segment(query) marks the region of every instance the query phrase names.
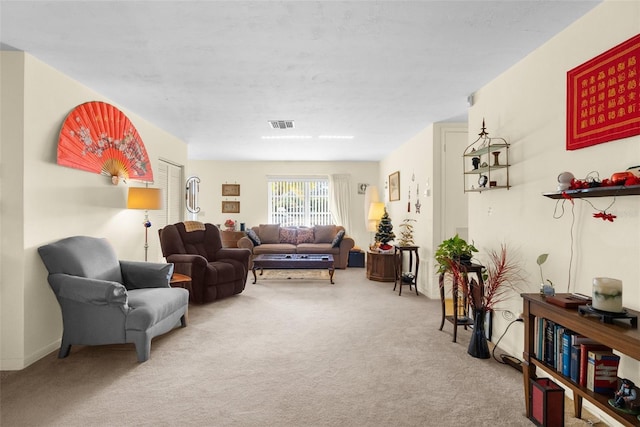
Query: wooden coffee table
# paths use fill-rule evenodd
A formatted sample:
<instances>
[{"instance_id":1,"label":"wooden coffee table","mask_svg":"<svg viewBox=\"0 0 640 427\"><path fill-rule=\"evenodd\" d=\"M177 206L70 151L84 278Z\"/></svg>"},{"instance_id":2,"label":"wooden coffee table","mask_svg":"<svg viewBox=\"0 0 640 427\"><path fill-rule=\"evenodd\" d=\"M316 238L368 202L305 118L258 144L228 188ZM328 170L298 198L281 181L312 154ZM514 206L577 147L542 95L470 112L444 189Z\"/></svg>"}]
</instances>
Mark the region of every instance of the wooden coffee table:
<instances>
[{"instance_id":1,"label":"wooden coffee table","mask_svg":"<svg viewBox=\"0 0 640 427\"><path fill-rule=\"evenodd\" d=\"M333 278L334 272L334 257L330 254L259 254L253 260L253 266L252 270L254 277L254 285L257 281L256 270L259 269L261 276L264 269L328 269L330 278L330 283L334 284Z\"/></svg>"}]
</instances>

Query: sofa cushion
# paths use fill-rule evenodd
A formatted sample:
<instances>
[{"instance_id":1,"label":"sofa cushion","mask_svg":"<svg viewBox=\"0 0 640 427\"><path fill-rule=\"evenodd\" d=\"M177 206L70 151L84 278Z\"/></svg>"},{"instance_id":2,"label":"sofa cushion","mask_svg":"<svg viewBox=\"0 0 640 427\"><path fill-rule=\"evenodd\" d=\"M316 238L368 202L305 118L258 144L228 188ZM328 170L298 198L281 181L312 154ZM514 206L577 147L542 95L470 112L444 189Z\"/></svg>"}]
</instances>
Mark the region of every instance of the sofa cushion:
<instances>
[{"instance_id":1,"label":"sofa cushion","mask_svg":"<svg viewBox=\"0 0 640 427\"><path fill-rule=\"evenodd\" d=\"M186 289L178 288L146 288L132 290L128 292L129 302L129 306L132 310L127 314L125 326L127 330L145 331L160 321L168 317L172 314L188 304L189 293Z\"/></svg>"},{"instance_id":2,"label":"sofa cushion","mask_svg":"<svg viewBox=\"0 0 640 427\"><path fill-rule=\"evenodd\" d=\"M332 241L332 247L336 248L339 247L342 240L345 234L345 230L339 230L336 235Z\"/></svg>"},{"instance_id":3,"label":"sofa cushion","mask_svg":"<svg viewBox=\"0 0 640 427\"><path fill-rule=\"evenodd\" d=\"M247 237L251 240L254 245L254 246L258 246L261 244L261 240L253 229L249 229L246 233Z\"/></svg>"},{"instance_id":4,"label":"sofa cushion","mask_svg":"<svg viewBox=\"0 0 640 427\"><path fill-rule=\"evenodd\" d=\"M259 230L258 234L260 239L263 244L270 243L276 244L280 242L280 224L259 224Z\"/></svg>"},{"instance_id":5,"label":"sofa cushion","mask_svg":"<svg viewBox=\"0 0 640 427\"><path fill-rule=\"evenodd\" d=\"M279 233L279 243L282 243L297 244L297 230L296 228L286 227L281 227Z\"/></svg>"},{"instance_id":6,"label":"sofa cushion","mask_svg":"<svg viewBox=\"0 0 640 427\"><path fill-rule=\"evenodd\" d=\"M299 228L297 234L296 244L307 243L314 243L315 236L314 235L314 229L312 228Z\"/></svg>"},{"instance_id":7,"label":"sofa cushion","mask_svg":"<svg viewBox=\"0 0 640 427\"><path fill-rule=\"evenodd\" d=\"M314 230L315 238L314 243L331 243L336 235L337 231L335 225L316 225Z\"/></svg>"},{"instance_id":8,"label":"sofa cushion","mask_svg":"<svg viewBox=\"0 0 640 427\"><path fill-rule=\"evenodd\" d=\"M264 244L253 248L253 255L266 254L294 254L298 251L296 245L288 244L284 243L274 244Z\"/></svg>"},{"instance_id":9,"label":"sofa cushion","mask_svg":"<svg viewBox=\"0 0 640 427\"><path fill-rule=\"evenodd\" d=\"M340 255L340 248L334 248L331 243L304 243L297 246L297 254L325 254Z\"/></svg>"}]
</instances>

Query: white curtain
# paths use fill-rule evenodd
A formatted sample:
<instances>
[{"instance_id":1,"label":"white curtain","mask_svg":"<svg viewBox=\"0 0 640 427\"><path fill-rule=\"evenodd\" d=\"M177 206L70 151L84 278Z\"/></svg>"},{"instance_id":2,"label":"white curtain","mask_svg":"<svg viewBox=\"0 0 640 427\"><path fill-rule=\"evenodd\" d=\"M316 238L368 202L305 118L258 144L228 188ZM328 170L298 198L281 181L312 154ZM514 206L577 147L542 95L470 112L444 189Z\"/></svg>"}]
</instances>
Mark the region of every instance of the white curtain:
<instances>
[{"instance_id":1,"label":"white curtain","mask_svg":"<svg viewBox=\"0 0 640 427\"><path fill-rule=\"evenodd\" d=\"M352 230L350 219L351 185L351 178L349 174L337 174L329 176L330 188L331 193L330 202L330 209L335 222L338 225L342 225L348 233Z\"/></svg>"}]
</instances>

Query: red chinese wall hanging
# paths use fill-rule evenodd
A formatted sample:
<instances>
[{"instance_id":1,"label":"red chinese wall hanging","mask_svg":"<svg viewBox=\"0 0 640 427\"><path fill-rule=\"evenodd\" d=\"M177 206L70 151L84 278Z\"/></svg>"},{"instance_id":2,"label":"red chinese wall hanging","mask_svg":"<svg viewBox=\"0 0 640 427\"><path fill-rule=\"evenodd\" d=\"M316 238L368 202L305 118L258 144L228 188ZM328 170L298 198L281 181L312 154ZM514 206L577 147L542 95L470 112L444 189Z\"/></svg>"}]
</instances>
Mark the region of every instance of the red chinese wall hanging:
<instances>
[{"instance_id":1,"label":"red chinese wall hanging","mask_svg":"<svg viewBox=\"0 0 640 427\"><path fill-rule=\"evenodd\" d=\"M639 34L573 69L567 73L567 131L566 150L573 150L640 134L640 34Z\"/></svg>"},{"instance_id":2,"label":"red chinese wall hanging","mask_svg":"<svg viewBox=\"0 0 640 427\"><path fill-rule=\"evenodd\" d=\"M58 143L57 162L61 165L105 175L111 177L113 184L117 184L120 180L130 179L149 182L153 182L153 171L144 144L136 129L125 114L112 105L102 102L93 101L79 105L66 117L61 130Z\"/></svg>"}]
</instances>

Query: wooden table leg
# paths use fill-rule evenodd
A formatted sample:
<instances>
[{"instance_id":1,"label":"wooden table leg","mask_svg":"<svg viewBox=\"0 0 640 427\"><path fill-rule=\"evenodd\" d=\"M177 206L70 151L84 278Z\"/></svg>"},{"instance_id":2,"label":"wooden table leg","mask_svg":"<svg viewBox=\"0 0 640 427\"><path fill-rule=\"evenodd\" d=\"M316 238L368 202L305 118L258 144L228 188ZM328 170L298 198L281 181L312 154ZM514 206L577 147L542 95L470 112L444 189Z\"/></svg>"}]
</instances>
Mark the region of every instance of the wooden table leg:
<instances>
[{"instance_id":1,"label":"wooden table leg","mask_svg":"<svg viewBox=\"0 0 640 427\"><path fill-rule=\"evenodd\" d=\"M335 268L333 268L333 267L329 269L330 281L331 284L334 284L333 278L334 274Z\"/></svg>"}]
</instances>

